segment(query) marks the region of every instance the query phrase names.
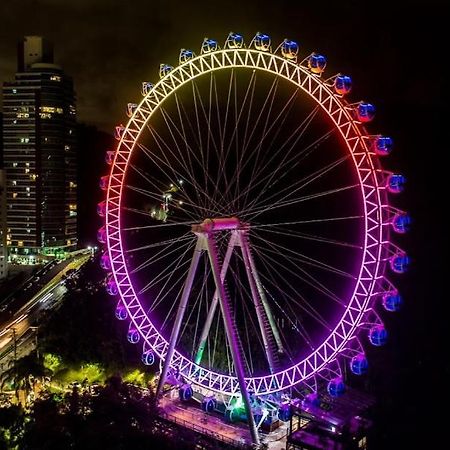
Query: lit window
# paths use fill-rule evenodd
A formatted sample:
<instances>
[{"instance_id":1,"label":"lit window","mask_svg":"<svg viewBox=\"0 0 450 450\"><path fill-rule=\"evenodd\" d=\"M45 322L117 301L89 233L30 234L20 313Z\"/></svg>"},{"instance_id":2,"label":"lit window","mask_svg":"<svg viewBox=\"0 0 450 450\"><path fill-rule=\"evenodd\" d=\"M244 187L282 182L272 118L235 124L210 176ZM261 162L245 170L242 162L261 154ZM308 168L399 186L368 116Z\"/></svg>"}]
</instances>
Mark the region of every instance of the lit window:
<instances>
[{"instance_id":1,"label":"lit window","mask_svg":"<svg viewBox=\"0 0 450 450\"><path fill-rule=\"evenodd\" d=\"M26 167L29 167L30 165L29 161L28 163L27 161L25 164Z\"/></svg>"},{"instance_id":2,"label":"lit window","mask_svg":"<svg viewBox=\"0 0 450 450\"><path fill-rule=\"evenodd\" d=\"M39 113L40 118L43 119L51 119L52 115L49 113Z\"/></svg>"},{"instance_id":3,"label":"lit window","mask_svg":"<svg viewBox=\"0 0 450 450\"><path fill-rule=\"evenodd\" d=\"M66 151L70 150L70 146L69 145L65 145L64 148Z\"/></svg>"},{"instance_id":4,"label":"lit window","mask_svg":"<svg viewBox=\"0 0 450 450\"><path fill-rule=\"evenodd\" d=\"M69 204L69 210L75 210L77 209L77 205L75 204Z\"/></svg>"},{"instance_id":5,"label":"lit window","mask_svg":"<svg viewBox=\"0 0 450 450\"><path fill-rule=\"evenodd\" d=\"M12 89L12 93L15 94L17 93L17 89L13 88L15 89Z\"/></svg>"},{"instance_id":6,"label":"lit window","mask_svg":"<svg viewBox=\"0 0 450 450\"><path fill-rule=\"evenodd\" d=\"M16 117L20 119L23 118L21 119L25 118L29 118L29 113L26 113L21 112L17 113Z\"/></svg>"},{"instance_id":7,"label":"lit window","mask_svg":"<svg viewBox=\"0 0 450 450\"><path fill-rule=\"evenodd\" d=\"M56 75L52 75L50 78L51 81L55 81L59 82L61 81L61 77Z\"/></svg>"},{"instance_id":8,"label":"lit window","mask_svg":"<svg viewBox=\"0 0 450 450\"><path fill-rule=\"evenodd\" d=\"M17 192L13 192L12 196L14 200L16 198L17 198L18 195Z\"/></svg>"},{"instance_id":9,"label":"lit window","mask_svg":"<svg viewBox=\"0 0 450 450\"><path fill-rule=\"evenodd\" d=\"M29 140L31 140L27 137L22 137L21 139L20 137L20 142L23 143L29 143Z\"/></svg>"},{"instance_id":10,"label":"lit window","mask_svg":"<svg viewBox=\"0 0 450 450\"><path fill-rule=\"evenodd\" d=\"M30 187L26 187L26 191L29 192L30 192Z\"/></svg>"},{"instance_id":11,"label":"lit window","mask_svg":"<svg viewBox=\"0 0 450 450\"><path fill-rule=\"evenodd\" d=\"M17 167L17 162L13 162L12 165L12 167Z\"/></svg>"},{"instance_id":12,"label":"lit window","mask_svg":"<svg viewBox=\"0 0 450 450\"><path fill-rule=\"evenodd\" d=\"M18 245L17 243L18 247L23 247L23 241L18 241Z\"/></svg>"},{"instance_id":13,"label":"lit window","mask_svg":"<svg viewBox=\"0 0 450 450\"><path fill-rule=\"evenodd\" d=\"M30 169L29 168L25 168L25 173L29 173L30 171Z\"/></svg>"},{"instance_id":14,"label":"lit window","mask_svg":"<svg viewBox=\"0 0 450 450\"><path fill-rule=\"evenodd\" d=\"M15 186L17 185L17 181L16 180L12 180L12 185Z\"/></svg>"}]
</instances>

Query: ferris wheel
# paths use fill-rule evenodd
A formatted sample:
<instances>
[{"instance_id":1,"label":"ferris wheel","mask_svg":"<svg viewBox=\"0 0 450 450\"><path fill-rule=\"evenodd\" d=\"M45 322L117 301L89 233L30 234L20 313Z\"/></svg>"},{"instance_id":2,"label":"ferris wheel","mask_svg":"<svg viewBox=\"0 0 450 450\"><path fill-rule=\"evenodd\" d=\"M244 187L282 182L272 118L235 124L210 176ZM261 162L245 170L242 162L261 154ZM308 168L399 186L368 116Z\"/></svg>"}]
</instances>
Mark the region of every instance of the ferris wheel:
<instances>
[{"instance_id":1,"label":"ferris wheel","mask_svg":"<svg viewBox=\"0 0 450 450\"><path fill-rule=\"evenodd\" d=\"M393 141L389 137L369 134L364 125L373 119L376 110L370 103L347 101L353 82L347 75L325 76L326 58L316 52L301 58L298 43L286 39L276 47L268 35L259 33L246 45L240 34L230 33L222 47L217 41L205 38L198 54L182 48L178 65L160 64L158 83L143 82L141 102L127 104L128 124L116 127L117 149L106 152L110 171L99 183L107 198L98 205L98 214L106 221L97 234L99 241L107 245L100 264L108 271L107 291L118 299L116 317L129 321L128 341L143 344L142 362L148 364L161 360L158 395L166 382L178 385L181 399L201 396L203 408L210 411L221 400L231 421L240 414L249 422L253 440L258 443L257 429L262 420L261 399L278 403L277 415L283 420L289 399L296 394L306 403L316 401L321 385L334 397L345 392L343 369L346 365L354 375L365 374L369 365L363 347L384 345L388 335L379 314L380 304L388 311L398 311L403 299L387 275L407 271L409 256L391 241L390 234L408 231L411 217L389 203L389 197L404 190L405 177L382 169L380 159L391 152Z\"/></svg>"}]
</instances>

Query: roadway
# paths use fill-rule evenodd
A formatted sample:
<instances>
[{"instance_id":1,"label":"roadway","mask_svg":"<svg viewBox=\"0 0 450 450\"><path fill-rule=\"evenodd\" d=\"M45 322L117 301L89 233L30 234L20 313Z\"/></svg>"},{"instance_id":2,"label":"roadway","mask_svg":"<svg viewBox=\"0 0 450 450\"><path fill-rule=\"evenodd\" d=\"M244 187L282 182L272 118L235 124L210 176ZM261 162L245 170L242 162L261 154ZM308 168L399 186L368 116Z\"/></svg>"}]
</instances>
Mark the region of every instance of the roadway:
<instances>
[{"instance_id":1,"label":"roadway","mask_svg":"<svg viewBox=\"0 0 450 450\"><path fill-rule=\"evenodd\" d=\"M37 333L36 323L40 315L45 311L53 308L60 302L67 290L64 282L67 275L71 275L80 269L82 265L90 259L91 252L78 255L51 268L47 273L33 277L32 286L27 282L21 292L17 292L15 296L10 296L10 300L4 307L0 317L0 373L7 369L14 358L19 358L29 353L35 348Z\"/></svg>"}]
</instances>

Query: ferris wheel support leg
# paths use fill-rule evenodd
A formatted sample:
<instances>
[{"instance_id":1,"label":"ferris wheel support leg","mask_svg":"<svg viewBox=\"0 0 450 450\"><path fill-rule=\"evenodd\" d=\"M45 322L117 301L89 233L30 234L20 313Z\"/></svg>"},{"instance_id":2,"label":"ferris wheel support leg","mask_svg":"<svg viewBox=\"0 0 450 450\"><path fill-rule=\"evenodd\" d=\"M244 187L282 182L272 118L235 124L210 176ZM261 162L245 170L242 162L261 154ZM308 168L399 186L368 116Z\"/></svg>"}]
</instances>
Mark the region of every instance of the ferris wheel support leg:
<instances>
[{"instance_id":1,"label":"ferris wheel support leg","mask_svg":"<svg viewBox=\"0 0 450 450\"><path fill-rule=\"evenodd\" d=\"M245 232L240 230L239 232L239 244L240 244L246 272L249 283L253 301L262 337L264 349L271 373L274 373L275 369L275 358L274 353L270 345L270 337L268 328L264 316L265 313L268 321L270 317L262 304L262 299L258 290L254 271L250 262L250 253Z\"/></svg>"},{"instance_id":2,"label":"ferris wheel support leg","mask_svg":"<svg viewBox=\"0 0 450 450\"><path fill-rule=\"evenodd\" d=\"M241 234L241 239L246 249L248 256L248 260L250 267L251 273L253 276L264 310L269 322L277 347L279 353L284 353L284 349L278 329L273 316L262 284L257 270L254 261L252 253L250 250L249 245L248 236L245 234ZM240 233L246 233L245 231Z\"/></svg>"},{"instance_id":3,"label":"ferris wheel support leg","mask_svg":"<svg viewBox=\"0 0 450 450\"><path fill-rule=\"evenodd\" d=\"M235 328L232 315L230 308L230 303L225 290L224 284L221 279L221 271L219 263L214 235L213 233L207 233L207 248L213 275L220 303L222 313L224 320L226 333L229 344L242 399L245 407L249 427L253 443L259 446L260 440L251 407L249 395L245 381L244 374L244 368L242 362L238 341L239 337Z\"/></svg>"},{"instance_id":4,"label":"ferris wheel support leg","mask_svg":"<svg viewBox=\"0 0 450 450\"><path fill-rule=\"evenodd\" d=\"M202 360L203 353L206 345L206 343L215 313L217 306L219 298L218 294L218 290L216 288L211 304L201 335L198 348L195 359L195 364L200 364ZM228 244L221 271L220 277L222 282L225 278L228 268L231 257L235 244L236 240L236 236L234 231L232 231Z\"/></svg>"},{"instance_id":5,"label":"ferris wheel support leg","mask_svg":"<svg viewBox=\"0 0 450 450\"><path fill-rule=\"evenodd\" d=\"M160 397L168 374L176 343L178 339L182 321L184 316L195 273L198 265L199 259L205 247L205 242L204 237L199 236L197 242L192 259L178 308L177 313L170 337L168 349L165 356L163 368L159 380L156 395L157 400Z\"/></svg>"}]
</instances>

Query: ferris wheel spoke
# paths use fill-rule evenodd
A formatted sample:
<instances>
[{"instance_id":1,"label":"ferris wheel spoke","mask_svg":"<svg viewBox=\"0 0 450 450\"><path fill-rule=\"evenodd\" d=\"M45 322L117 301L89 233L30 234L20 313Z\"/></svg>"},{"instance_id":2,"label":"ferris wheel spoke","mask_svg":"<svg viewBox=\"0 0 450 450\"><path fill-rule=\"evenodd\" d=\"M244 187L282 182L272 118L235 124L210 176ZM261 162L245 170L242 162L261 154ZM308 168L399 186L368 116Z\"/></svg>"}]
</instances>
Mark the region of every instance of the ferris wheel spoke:
<instances>
[{"instance_id":1,"label":"ferris wheel spoke","mask_svg":"<svg viewBox=\"0 0 450 450\"><path fill-rule=\"evenodd\" d=\"M175 259L170 263L163 269L149 282L139 291L139 295L142 294L154 286L162 280L167 279L167 283L170 279L178 269L184 266L190 262L188 259L183 262L181 262L185 256L192 246L187 246L186 251L176 259ZM157 301L159 294L155 299L155 303Z\"/></svg>"},{"instance_id":2,"label":"ferris wheel spoke","mask_svg":"<svg viewBox=\"0 0 450 450\"><path fill-rule=\"evenodd\" d=\"M131 253L142 250L146 250L163 246L169 246L185 241L192 241L192 237L191 235L186 233L185 235L175 238L162 241L137 247L128 249L126 249L126 253Z\"/></svg>"},{"instance_id":3,"label":"ferris wheel spoke","mask_svg":"<svg viewBox=\"0 0 450 450\"><path fill-rule=\"evenodd\" d=\"M234 69L232 69L230 73L230 78L229 78L227 98L225 113L222 121L220 122L223 124L222 129L220 135L221 137L219 149L219 162L217 176L218 181L222 176L224 181L224 186L228 186L228 182L226 173L225 168L226 160L227 162L228 153L225 149L225 142L229 117L230 105L230 99L232 98L233 86L235 80L234 75ZM219 126L220 129L220 123Z\"/></svg>"},{"instance_id":4,"label":"ferris wheel spoke","mask_svg":"<svg viewBox=\"0 0 450 450\"><path fill-rule=\"evenodd\" d=\"M208 136L211 136L210 142L212 142L218 156L221 153L220 144L217 144L212 131L212 124L210 120L210 114L206 112L205 106L197 84L193 81L193 88L195 105L199 104L204 120L207 122L206 125ZM214 188L214 193L207 198L213 203L221 201L228 205L228 202L221 191L218 181L220 179L219 174L216 179L211 178L211 176L205 165L204 155L202 153L202 158L203 158L201 167L203 168L204 175L206 175L210 184ZM218 100L216 101L217 119L220 125L220 114ZM210 81L214 84L216 100L217 98L217 90L213 73ZM218 125L219 137L219 142L222 142L221 127ZM200 126L200 122L199 115L196 113L196 117L199 128ZM196 105L196 111L198 107Z\"/></svg>"},{"instance_id":5,"label":"ferris wheel spoke","mask_svg":"<svg viewBox=\"0 0 450 450\"><path fill-rule=\"evenodd\" d=\"M322 223L338 221L354 220L358 219L362 219L365 217L362 215L352 215L348 216L333 217L323 218L317 218L302 220L271 223L266 224L264 223L260 223L252 224L252 229L257 229L269 227L273 227L291 225L297 225L317 223Z\"/></svg>"},{"instance_id":6,"label":"ferris wheel spoke","mask_svg":"<svg viewBox=\"0 0 450 450\"><path fill-rule=\"evenodd\" d=\"M276 127L279 133L282 127L280 123L284 123L290 110L298 94L299 89L297 87L285 103L275 118L271 120L272 111L276 93L276 89L271 100L271 103L261 135L256 147L256 155L254 159L254 163L252 166L252 172L250 178L249 185L251 186L258 177L262 170L261 167L266 164L263 158L260 162L261 150L266 139L270 132ZM247 193L244 200L245 205L247 202L249 192ZM266 148L271 148L269 144ZM266 156L271 154L266 152Z\"/></svg>"},{"instance_id":7,"label":"ferris wheel spoke","mask_svg":"<svg viewBox=\"0 0 450 450\"><path fill-rule=\"evenodd\" d=\"M247 213L240 212L239 215L241 217L247 217L247 221L252 221L261 214L270 210L270 211L287 206L295 205L299 203L324 197L343 192L349 190L354 189L359 187L359 184L350 185L328 190L319 193L302 196L292 199L267 206L263 206L254 209Z\"/></svg>"},{"instance_id":8,"label":"ferris wheel spoke","mask_svg":"<svg viewBox=\"0 0 450 450\"><path fill-rule=\"evenodd\" d=\"M255 251L258 255L261 262L265 269L265 270L261 275L269 285L273 286L273 291L278 293L283 298L285 307L290 311L286 311L274 297L269 289L265 289L267 294L268 293L273 302L279 310L292 326L295 331L300 335L311 349L314 349L313 340L305 328L301 329L293 322L292 318L299 316L293 308L286 292L280 288L279 283L274 277L272 271L272 265L266 262L265 259L255 247ZM289 339L285 338L283 333L281 333L284 339L285 343L289 345ZM287 345L287 349L291 346Z\"/></svg>"},{"instance_id":9,"label":"ferris wheel spoke","mask_svg":"<svg viewBox=\"0 0 450 450\"><path fill-rule=\"evenodd\" d=\"M315 258L310 257L300 252L291 249L287 247L269 240L262 238L256 234L253 236L265 243L264 244L272 246L272 250L261 246L258 247L264 251L269 251L277 255L282 255L285 259L292 258L298 262L316 267L335 274L340 275L347 278L355 280L356 278L354 275L325 263Z\"/></svg>"},{"instance_id":10,"label":"ferris wheel spoke","mask_svg":"<svg viewBox=\"0 0 450 450\"><path fill-rule=\"evenodd\" d=\"M305 233L289 229L281 230L277 230L274 225L273 227L267 226L265 228L261 228L261 231L269 232L271 233L293 237L297 237L303 239L317 242L345 247L353 248L362 250L363 246L344 241L334 239L326 238L322 236Z\"/></svg>"},{"instance_id":11,"label":"ferris wheel spoke","mask_svg":"<svg viewBox=\"0 0 450 450\"><path fill-rule=\"evenodd\" d=\"M184 239L180 239L177 241L175 240L171 243L166 245L163 249L159 250L156 254L147 259L138 265L138 266L131 270L131 274L137 273L137 272L150 266L151 265L156 263L176 252L178 252L186 245L190 245L190 242L186 242L179 247L172 248L170 251L168 251L170 247L173 247L174 245L184 241Z\"/></svg>"},{"instance_id":12,"label":"ferris wheel spoke","mask_svg":"<svg viewBox=\"0 0 450 450\"><path fill-rule=\"evenodd\" d=\"M187 171L187 165L185 161L179 146L174 136L173 129L177 132L179 136L183 139L183 136L180 132L170 116L165 112L164 108L161 108L161 113L167 126L178 151L181 157L186 175L181 179L185 178L191 182L195 189L194 189L198 198L200 198L199 193L203 194L205 201L206 206L206 200L210 199L206 191L207 187L205 185L205 189L202 188L195 178L195 173ZM169 146L164 142L165 146L171 154L174 162L178 160L177 155L174 154ZM204 168L204 161L200 161L191 148L191 154L194 155L198 163ZM168 166L172 167L173 163L171 164L166 158ZM202 160L203 158L203 152L201 152ZM173 125L171 126L169 125L169 121ZM187 141L184 142L188 147ZM201 142L200 147L201 149Z\"/></svg>"},{"instance_id":13,"label":"ferris wheel spoke","mask_svg":"<svg viewBox=\"0 0 450 450\"><path fill-rule=\"evenodd\" d=\"M180 106L181 101L178 97L177 93L175 93L175 98L177 110L178 115L181 129L182 139L185 145L186 155L189 165L189 169L190 173L195 173L194 168L191 156L192 151L189 145L188 146L188 141L184 122L183 118L181 104ZM197 199L200 204L201 201L199 193L196 189ZM206 207L206 200L205 198L201 206ZM205 187L207 186L206 177L205 173Z\"/></svg>"},{"instance_id":14,"label":"ferris wheel spoke","mask_svg":"<svg viewBox=\"0 0 450 450\"><path fill-rule=\"evenodd\" d=\"M157 132L151 132L156 143L159 148L161 153L165 158L165 160L159 157L154 153L150 152L150 151L145 145L138 143L139 147L142 151L158 168L162 172L164 176L174 184L178 184L179 180L188 179L187 174L182 174L175 170L168 160L166 155L161 146L159 142L156 138ZM189 202L194 206L196 204L184 190L184 194ZM141 174L148 182L148 177L143 176L139 168L134 167L134 170ZM161 196L170 187L166 186L164 190L161 192ZM166 147L170 153L171 151L165 142ZM169 174L168 171L172 173L172 175Z\"/></svg>"},{"instance_id":15,"label":"ferris wheel spoke","mask_svg":"<svg viewBox=\"0 0 450 450\"><path fill-rule=\"evenodd\" d=\"M249 209L255 206L260 199L262 195L266 193L268 189L273 188L273 186L282 180L286 175L297 167L299 163L313 153L330 135L328 132L317 140L298 153L296 157L301 156L295 163L291 160L289 165L280 165L274 172L259 180L258 185L264 183L263 187L257 195L247 207ZM346 154L329 164L287 186L275 193L264 199L264 204L275 197L288 191L290 196L311 183L322 177L345 161L349 159L350 155ZM277 178L273 178L276 174Z\"/></svg>"},{"instance_id":16,"label":"ferris wheel spoke","mask_svg":"<svg viewBox=\"0 0 450 450\"><path fill-rule=\"evenodd\" d=\"M292 269L287 265L279 264L281 267L297 278L302 282L307 284L323 294L344 308L346 306L345 302L341 299L333 292L302 267L298 265L298 260L292 257L288 257L283 254L278 250L274 249L274 252L273 252L266 248L258 247L263 253L267 251L268 252L273 253L279 256L292 265ZM273 248L273 245L267 240L267 244ZM307 278L299 274L298 271L302 272Z\"/></svg>"},{"instance_id":17,"label":"ferris wheel spoke","mask_svg":"<svg viewBox=\"0 0 450 450\"><path fill-rule=\"evenodd\" d=\"M157 223L159 224L148 225L125 227L124 226L123 231L133 231L147 229L164 228L168 227L181 226L190 226L193 224L198 222L198 220L194 221L178 222L171 221L170 217L167 222Z\"/></svg>"},{"instance_id":18,"label":"ferris wheel spoke","mask_svg":"<svg viewBox=\"0 0 450 450\"><path fill-rule=\"evenodd\" d=\"M283 276L276 266L280 266L279 262L274 258L261 251L263 247L258 247L258 255L264 259L265 258L270 261L270 265L271 269L275 274L279 284L282 282L282 285L288 287L293 294L293 295L290 294L283 289L283 291L287 298L297 306L311 317L313 318L325 328L330 331L331 330L331 326L325 318L312 306L310 302L306 300L304 296L301 295L297 288L294 287L287 278ZM277 288L281 290L281 286ZM301 302L297 299L300 298Z\"/></svg>"},{"instance_id":19,"label":"ferris wheel spoke","mask_svg":"<svg viewBox=\"0 0 450 450\"><path fill-rule=\"evenodd\" d=\"M265 115L263 134L267 128L267 126L273 105L274 100L278 87L278 78L274 78L267 95L262 106L258 112L258 116L254 122L249 136L247 130L250 120L250 116L253 110L253 104L250 105L247 111L247 117L246 128L243 141L241 145L241 156L238 163L236 176L232 179L237 179L243 171L253 160L256 154L256 157L260 149L259 146L251 147L254 149L249 152L250 145L264 115ZM250 101L253 103L254 97L252 94ZM235 203L240 196L234 199Z\"/></svg>"},{"instance_id":20,"label":"ferris wheel spoke","mask_svg":"<svg viewBox=\"0 0 450 450\"><path fill-rule=\"evenodd\" d=\"M319 107L315 107L310 113L299 125L275 151L271 153L271 156L267 162L258 172L255 177L259 182L254 185L250 183L248 187L248 192L244 195L248 196L250 191L261 185L263 186L252 201L252 205L256 204L267 189L273 186L272 181L280 176L284 176L318 148L320 144L326 141L330 135L328 132L313 143L300 150L297 149L297 145L304 136L307 130L319 111ZM284 152L283 157L280 163L276 165L275 170L271 170L267 174L263 176L264 172L274 161L282 151ZM294 165L293 158L289 157L295 149L295 158L298 158ZM275 138L275 136L269 147L272 148ZM281 127L277 130L277 136L281 129Z\"/></svg>"},{"instance_id":21,"label":"ferris wheel spoke","mask_svg":"<svg viewBox=\"0 0 450 450\"><path fill-rule=\"evenodd\" d=\"M158 299L158 306L169 294L169 293L173 291L177 284L180 284L180 287L174 297L177 299L181 297L184 287L183 283L176 283L168 286L170 287L165 291L163 296ZM175 312L175 308L178 302L174 301L171 304L170 308L165 317L160 327L161 331L165 329L166 326ZM187 275L189 269L187 269L184 275ZM149 310L150 314L153 310Z\"/></svg>"},{"instance_id":22,"label":"ferris wheel spoke","mask_svg":"<svg viewBox=\"0 0 450 450\"><path fill-rule=\"evenodd\" d=\"M212 203L210 197L207 193L208 186L205 182L205 186L203 189L200 185L195 179L195 171L190 171L186 170L187 166L184 160L183 161L186 172L189 172L191 177L190 179L195 187L195 192L200 200L199 193L203 193L204 207L205 209L208 202ZM186 141L184 141L186 146L190 149L190 153L194 156L197 163L203 168L205 168L204 153L202 149L200 153L201 155L201 160L197 157L195 153ZM162 107L160 112L164 112L165 117L167 118L167 121L172 123L172 126L181 138L184 139L184 136L179 132L178 128L171 118L169 114L168 115ZM211 177L206 170L203 170L205 176L214 186L214 182ZM171 127L167 124L167 129L168 127L171 131ZM214 207L219 207L217 202ZM200 141L199 147L200 149L202 145ZM179 149L179 145L177 148Z\"/></svg>"}]
</instances>

